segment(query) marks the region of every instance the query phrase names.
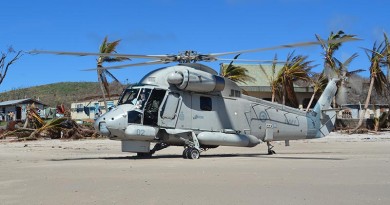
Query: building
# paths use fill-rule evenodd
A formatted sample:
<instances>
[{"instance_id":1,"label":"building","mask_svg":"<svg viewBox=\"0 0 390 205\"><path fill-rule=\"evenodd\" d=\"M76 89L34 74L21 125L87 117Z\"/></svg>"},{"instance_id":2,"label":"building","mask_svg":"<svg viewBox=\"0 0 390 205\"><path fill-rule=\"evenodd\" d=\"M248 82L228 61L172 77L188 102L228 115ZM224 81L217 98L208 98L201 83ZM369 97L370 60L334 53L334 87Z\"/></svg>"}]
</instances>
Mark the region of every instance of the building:
<instances>
[{"instance_id":1,"label":"building","mask_svg":"<svg viewBox=\"0 0 390 205\"><path fill-rule=\"evenodd\" d=\"M80 120L95 119L102 114L106 112L103 99L89 99L91 100L87 100L71 103L71 118ZM112 108L113 106L117 105L118 101L118 97L117 97L113 100L107 100L107 105L108 109Z\"/></svg>"},{"instance_id":2,"label":"building","mask_svg":"<svg viewBox=\"0 0 390 205\"><path fill-rule=\"evenodd\" d=\"M337 117L341 119L359 119L360 115L362 114L364 109L364 105L352 104L345 104L341 105L341 111L339 112ZM364 118L367 119L372 119L377 118L386 112L389 112L389 105L387 104L369 104L366 112Z\"/></svg>"},{"instance_id":3,"label":"building","mask_svg":"<svg viewBox=\"0 0 390 205\"><path fill-rule=\"evenodd\" d=\"M362 115L364 110L364 105L354 104L344 104L342 105L341 106L341 110L338 112L337 117L337 127L340 129L350 129L356 127L359 121L360 115ZM367 110L365 114L362 127L368 128L369 129L373 129L374 127L374 119L377 118L381 117L383 114L388 113L390 109L388 104L369 104ZM385 125L383 126L387 127L389 126Z\"/></svg>"},{"instance_id":4,"label":"building","mask_svg":"<svg viewBox=\"0 0 390 205\"><path fill-rule=\"evenodd\" d=\"M270 84L268 77L276 76L276 75L282 67L277 65L275 69L275 74L272 73L272 65L268 64L235 64L235 66L243 67L247 69L247 74L253 78L254 78L254 81L243 83L237 83L246 93L247 95L255 97L266 100L271 101L272 95ZM313 88L309 86L309 87L294 85L294 90L295 90L300 109L306 109L311 97L313 93ZM310 107L314 107L316 100L314 100ZM221 64L221 70L223 66L228 66L228 64Z\"/></svg>"},{"instance_id":5,"label":"building","mask_svg":"<svg viewBox=\"0 0 390 205\"><path fill-rule=\"evenodd\" d=\"M44 116L45 115L44 110L47 106L47 105L37 100L29 98L24 99L14 100L0 102L0 121L21 120L25 120L26 116L27 106L30 105L34 104L40 116Z\"/></svg>"}]
</instances>

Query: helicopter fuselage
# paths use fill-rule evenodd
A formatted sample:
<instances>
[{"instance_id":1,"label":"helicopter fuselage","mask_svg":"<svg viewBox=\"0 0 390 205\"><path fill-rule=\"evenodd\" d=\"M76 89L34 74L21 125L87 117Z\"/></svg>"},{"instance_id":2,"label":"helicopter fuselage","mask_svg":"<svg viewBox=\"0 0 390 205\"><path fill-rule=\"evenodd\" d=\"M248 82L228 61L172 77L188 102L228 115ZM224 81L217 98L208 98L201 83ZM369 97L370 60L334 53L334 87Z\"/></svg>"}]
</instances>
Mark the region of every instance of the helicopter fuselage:
<instances>
[{"instance_id":1,"label":"helicopter fuselage","mask_svg":"<svg viewBox=\"0 0 390 205\"><path fill-rule=\"evenodd\" d=\"M322 111L330 107L328 96L318 102L313 112L307 112L276 103L252 97L242 94L242 90L231 80L218 76L216 72L210 68L200 64L180 64L178 65L155 70L144 77L138 85L131 86L124 91L117 106L96 120L95 127L100 133L107 136L111 139L122 141L122 151L141 153L150 153L150 143L190 147L199 150L221 146L253 147L262 142L286 140L308 139L322 137L329 133L335 120L333 115ZM337 91L334 82L328 90L328 95L333 95Z\"/></svg>"}]
</instances>

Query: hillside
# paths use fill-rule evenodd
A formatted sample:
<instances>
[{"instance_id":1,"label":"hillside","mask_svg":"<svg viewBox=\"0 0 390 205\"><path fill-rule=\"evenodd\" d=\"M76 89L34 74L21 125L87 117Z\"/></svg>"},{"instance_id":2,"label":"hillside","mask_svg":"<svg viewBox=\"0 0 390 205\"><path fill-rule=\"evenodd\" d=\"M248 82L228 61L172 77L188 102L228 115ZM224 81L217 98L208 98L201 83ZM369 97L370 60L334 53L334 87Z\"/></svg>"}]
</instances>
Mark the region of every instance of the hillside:
<instances>
[{"instance_id":1,"label":"hillside","mask_svg":"<svg viewBox=\"0 0 390 205\"><path fill-rule=\"evenodd\" d=\"M6 92L0 93L0 101L14 100L17 99L29 98L38 99L44 103L50 106L55 107L56 105L63 104L69 108L71 103L96 96L100 96L101 92L99 84L96 82L59 82L61 83L56 83L13 90ZM120 94L123 89L123 86L115 83L110 85L111 94Z\"/></svg>"}]
</instances>

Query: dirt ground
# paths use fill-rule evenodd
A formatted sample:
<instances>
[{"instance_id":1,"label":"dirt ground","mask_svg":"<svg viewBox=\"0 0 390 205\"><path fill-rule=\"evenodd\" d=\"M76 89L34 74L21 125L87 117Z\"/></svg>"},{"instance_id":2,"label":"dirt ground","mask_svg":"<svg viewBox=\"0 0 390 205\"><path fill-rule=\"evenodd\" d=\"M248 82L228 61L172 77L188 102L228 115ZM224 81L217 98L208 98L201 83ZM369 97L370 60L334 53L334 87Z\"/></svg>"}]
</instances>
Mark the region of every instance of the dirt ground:
<instances>
[{"instance_id":1,"label":"dirt ground","mask_svg":"<svg viewBox=\"0 0 390 205\"><path fill-rule=\"evenodd\" d=\"M390 204L390 134L374 135L355 135L351 136L332 133L329 137L317 140L291 141L288 147L281 143L274 143L277 154L272 156L266 155L266 145L262 144L253 148L221 147L204 152L198 160L181 159L182 147L170 147L159 152L151 159L138 159L131 153L122 153L120 142L107 140L90 140L74 141L46 140L26 142L0 142L0 204L274 204Z\"/></svg>"}]
</instances>

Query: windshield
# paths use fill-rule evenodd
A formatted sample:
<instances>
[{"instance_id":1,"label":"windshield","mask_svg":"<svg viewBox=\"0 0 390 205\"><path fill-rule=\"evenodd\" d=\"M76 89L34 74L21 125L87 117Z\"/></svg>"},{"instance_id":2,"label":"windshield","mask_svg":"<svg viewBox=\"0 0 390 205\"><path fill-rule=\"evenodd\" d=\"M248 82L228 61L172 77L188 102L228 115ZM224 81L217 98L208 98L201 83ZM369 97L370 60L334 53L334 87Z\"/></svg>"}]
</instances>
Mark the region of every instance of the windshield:
<instances>
[{"instance_id":1,"label":"windshield","mask_svg":"<svg viewBox=\"0 0 390 205\"><path fill-rule=\"evenodd\" d=\"M136 101L137 101L136 99L138 95L140 89L126 89L118 103L118 105L123 104L131 104L135 105Z\"/></svg>"},{"instance_id":2,"label":"windshield","mask_svg":"<svg viewBox=\"0 0 390 205\"><path fill-rule=\"evenodd\" d=\"M123 93L121 98L118 103L118 105L123 104L130 104L135 105L137 109L143 109L144 106L150 94L151 90L152 89L144 88L139 88L135 89L128 89Z\"/></svg>"}]
</instances>

